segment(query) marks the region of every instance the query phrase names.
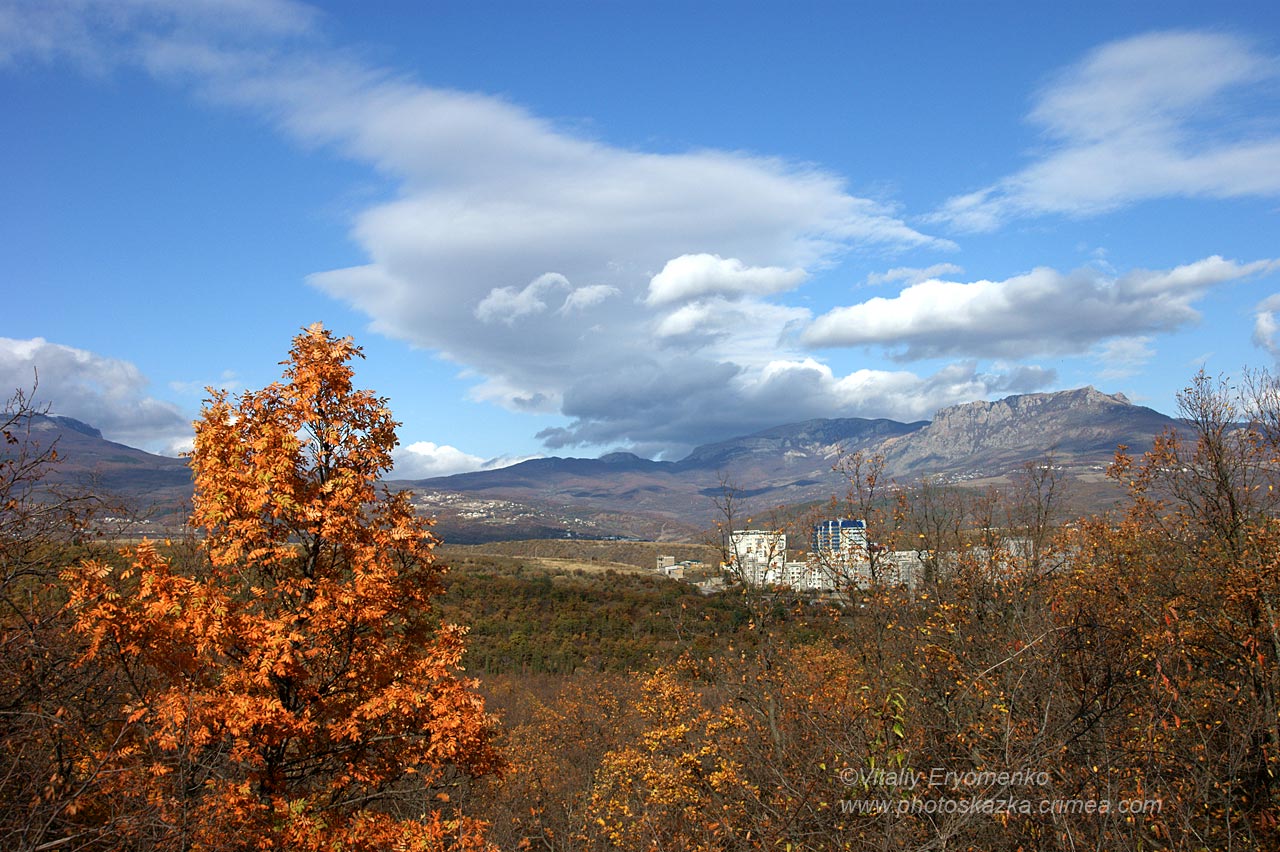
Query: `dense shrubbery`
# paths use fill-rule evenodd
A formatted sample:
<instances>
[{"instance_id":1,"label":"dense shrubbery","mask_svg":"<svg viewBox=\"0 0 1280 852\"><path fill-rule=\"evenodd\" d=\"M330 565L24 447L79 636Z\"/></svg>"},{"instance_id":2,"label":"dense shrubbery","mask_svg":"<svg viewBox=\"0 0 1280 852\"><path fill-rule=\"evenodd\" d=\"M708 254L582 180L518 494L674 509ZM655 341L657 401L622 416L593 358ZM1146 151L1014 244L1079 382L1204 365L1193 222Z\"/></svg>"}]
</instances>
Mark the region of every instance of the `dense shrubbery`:
<instances>
[{"instance_id":1,"label":"dense shrubbery","mask_svg":"<svg viewBox=\"0 0 1280 852\"><path fill-rule=\"evenodd\" d=\"M968 496L933 489L882 500L874 460L852 459L847 510L918 546L930 569L915 590L874 583L838 612L776 595L741 590L706 598L673 581L627 573L531 570L535 560L470 553L444 576L431 537L399 497L374 492L371 474L385 466L391 423L380 400L348 388L350 344L313 329L297 341L290 383L209 408L195 458L204 538L107 554L81 540L79 502L34 497L49 455L22 453L20 399L6 428L16 441L0 467L0 846L7 849L480 849L616 850L859 849L1272 849L1280 845L1280 522L1280 389L1270 376L1252 376L1240 394L1200 376L1182 399L1187 428L1138 460L1119 454L1111 474L1130 494L1122 513L1063 525L1048 468L1029 468L1018 493Z\"/></svg>"},{"instance_id":2,"label":"dense shrubbery","mask_svg":"<svg viewBox=\"0 0 1280 852\"><path fill-rule=\"evenodd\" d=\"M698 658L721 655L729 645L752 646L760 634L752 628L753 609L741 594L700 595L690 586L657 576L646 576L609 570L594 572L527 568L519 558L475 555L453 565L439 609L446 619L468 625L466 664L470 671L485 674L558 674L647 671L688 654ZM805 642L823 636L839 642L843 635L831 610L794 604L784 598L775 603L775 621L793 640Z\"/></svg>"},{"instance_id":3,"label":"dense shrubbery","mask_svg":"<svg viewBox=\"0 0 1280 852\"><path fill-rule=\"evenodd\" d=\"M715 654L685 653L676 661L626 677L605 674L529 682L527 690L501 680L513 771L474 803L502 845L562 849L1273 849L1280 843L1278 691L1280 687L1280 530L1277 523L1280 400L1274 380L1260 376L1240 395L1201 376L1182 398L1187 427L1140 460L1119 454L1111 473L1130 493L1123 513L1060 527L1052 516L1052 484L1032 470L1017 501L1004 504L988 493L986 510L1021 522L976 527L950 524L957 507L927 507L941 523L917 531L902 511L893 522L903 534L927 535L934 572L916 593L883 587L867 591L839 622L840 641L800 642L767 596L742 599L750 642L728 633Z\"/></svg>"}]
</instances>

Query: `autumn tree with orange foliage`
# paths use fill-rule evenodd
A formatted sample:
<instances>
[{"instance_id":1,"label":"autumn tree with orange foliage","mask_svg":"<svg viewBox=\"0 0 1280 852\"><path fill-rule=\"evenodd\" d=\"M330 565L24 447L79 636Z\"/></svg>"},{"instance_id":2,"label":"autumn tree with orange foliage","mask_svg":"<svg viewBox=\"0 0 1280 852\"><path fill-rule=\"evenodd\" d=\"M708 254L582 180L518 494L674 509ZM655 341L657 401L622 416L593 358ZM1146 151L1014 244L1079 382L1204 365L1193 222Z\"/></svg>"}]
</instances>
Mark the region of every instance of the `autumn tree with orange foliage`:
<instances>
[{"instance_id":1,"label":"autumn tree with orange foliage","mask_svg":"<svg viewBox=\"0 0 1280 852\"><path fill-rule=\"evenodd\" d=\"M584 832L579 839L586 848L649 850L675 849L704 852L729 848L755 808L758 792L732 754L749 730L741 714L728 705L707 709L695 691L671 669L659 669L644 682L638 711L645 722L638 738L604 755L593 789ZM753 839L749 834L740 838L748 846Z\"/></svg>"},{"instance_id":2,"label":"autumn tree with orange foliage","mask_svg":"<svg viewBox=\"0 0 1280 852\"><path fill-rule=\"evenodd\" d=\"M1275 849L1280 841L1280 522L1280 379L1266 373L1249 374L1239 389L1201 373L1178 398L1185 429L1160 435L1151 451L1138 460L1120 452L1110 474L1128 487L1131 506L1117 525L1093 520L1081 526L1077 564L1054 605L1072 628L1078 658L1087 659L1073 685L1090 697L1081 704L1079 717L1089 720L1096 749L1127 755L1124 765L1110 767L1108 783L1157 785L1171 804L1157 839L1175 848ZM1113 707L1118 721L1098 725Z\"/></svg>"},{"instance_id":3,"label":"autumn tree with orange foliage","mask_svg":"<svg viewBox=\"0 0 1280 852\"><path fill-rule=\"evenodd\" d=\"M111 659L130 690L130 704L102 755L114 780L97 806L129 814L120 826L120 848L222 850L484 849L483 825L456 810L470 778L497 771L500 761L491 743L493 724L471 682L460 677L464 630L433 618L431 599L440 592L443 570L431 552L437 543L405 494L380 491L376 479L390 468L396 425L384 399L353 387L350 360L362 356L359 347L315 324L294 339L283 382L233 398L215 391L195 427L193 525L204 538L186 561L146 541L131 551L125 571L92 560L65 574L91 660Z\"/></svg>"}]
</instances>

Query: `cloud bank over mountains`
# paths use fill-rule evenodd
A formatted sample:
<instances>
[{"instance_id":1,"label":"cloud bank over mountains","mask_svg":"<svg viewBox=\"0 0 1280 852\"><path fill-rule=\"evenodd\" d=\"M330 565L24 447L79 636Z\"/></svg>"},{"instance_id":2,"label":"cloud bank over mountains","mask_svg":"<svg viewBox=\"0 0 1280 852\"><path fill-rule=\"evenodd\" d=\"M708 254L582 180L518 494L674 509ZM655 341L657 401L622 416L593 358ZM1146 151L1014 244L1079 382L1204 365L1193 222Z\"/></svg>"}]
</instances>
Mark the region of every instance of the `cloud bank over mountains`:
<instances>
[{"instance_id":1,"label":"cloud bank over mountains","mask_svg":"<svg viewBox=\"0 0 1280 852\"><path fill-rule=\"evenodd\" d=\"M110 440L172 454L189 448L192 431L190 417L183 414L176 405L148 395L149 382L133 363L38 338L23 340L0 337L0 388L5 389L5 397L20 388L38 411L49 405L51 413L72 417L97 427Z\"/></svg>"},{"instance_id":2,"label":"cloud bank over mountains","mask_svg":"<svg viewBox=\"0 0 1280 852\"><path fill-rule=\"evenodd\" d=\"M946 259L958 246L946 233L989 231L1021 217L1095 215L1145 198L1280 194L1280 138L1271 127L1248 134L1229 96L1275 83L1276 59L1236 37L1217 33L1155 33L1102 46L1040 90L1028 120L1043 130L1047 144L1031 165L984 188L948 200L918 228L887 202L853 195L842 176L808 164L724 149L663 153L619 147L572 132L500 97L428 86L326 44L321 14L295 2L238 0L235 29L207 3L137 0L124 4L83 2L20 5L21 28L0 17L0 57L11 62L69 60L96 72L123 65L264 118L294 139L368 165L395 187L392 196L357 213L350 234L368 262L311 274L308 284L363 313L377 332L439 354L476 379L471 396L515 411L562 414L570 422L538 433L548 449L618 446L676 457L695 444L792 420L835 415L924 419L946 404L1052 386L1058 373L1033 359L1064 354L1125 357L1130 367L1153 355L1152 336L1196 322L1195 303L1218 285L1275 271L1274 260L1193 258L1177 268L1105 275L1098 270L1037 267L1005 280L953 280L963 269ZM806 301L808 282L853 254L877 259L887 269L867 283L901 290L833 308ZM463 450L421 441L401 452L407 469L451 472L483 463ZM130 410L156 430L177 412L148 403L136 379L119 398L103 386L92 399L127 401L98 425L121 423ZM880 352L919 369L836 371L829 353L847 348ZM1266 302L1255 325L1260 347L1274 345L1274 303ZM894 264L908 250L941 258L925 269ZM1208 112L1218 118L1210 128L1196 118Z\"/></svg>"}]
</instances>

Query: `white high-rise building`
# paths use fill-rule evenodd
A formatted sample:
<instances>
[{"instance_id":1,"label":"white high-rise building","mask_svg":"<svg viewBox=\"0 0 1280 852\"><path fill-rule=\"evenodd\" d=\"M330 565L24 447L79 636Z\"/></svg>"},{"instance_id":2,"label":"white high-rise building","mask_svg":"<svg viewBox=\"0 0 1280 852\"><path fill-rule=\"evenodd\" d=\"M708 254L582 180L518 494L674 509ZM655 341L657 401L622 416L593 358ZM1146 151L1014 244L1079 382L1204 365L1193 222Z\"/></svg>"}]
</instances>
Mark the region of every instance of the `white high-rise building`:
<instances>
[{"instance_id":1,"label":"white high-rise building","mask_svg":"<svg viewBox=\"0 0 1280 852\"><path fill-rule=\"evenodd\" d=\"M763 530L735 530L730 535L730 569L746 584L756 586L779 584L782 580L782 572L786 559L786 535L780 532Z\"/></svg>"},{"instance_id":2,"label":"white high-rise building","mask_svg":"<svg viewBox=\"0 0 1280 852\"><path fill-rule=\"evenodd\" d=\"M782 584L796 591L813 592L829 592L834 590L835 584L828 566L824 565L811 554L809 560L802 562L786 562L783 567L782 576Z\"/></svg>"}]
</instances>

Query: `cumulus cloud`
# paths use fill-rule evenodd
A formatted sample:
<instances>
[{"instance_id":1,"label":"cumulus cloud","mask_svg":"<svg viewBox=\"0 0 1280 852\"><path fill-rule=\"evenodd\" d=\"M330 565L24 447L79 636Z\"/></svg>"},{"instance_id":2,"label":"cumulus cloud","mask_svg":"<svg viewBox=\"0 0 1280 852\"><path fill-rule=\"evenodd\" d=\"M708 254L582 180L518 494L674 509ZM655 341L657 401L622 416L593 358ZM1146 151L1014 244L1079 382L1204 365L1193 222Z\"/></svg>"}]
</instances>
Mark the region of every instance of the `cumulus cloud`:
<instances>
[{"instance_id":1,"label":"cumulus cloud","mask_svg":"<svg viewBox=\"0 0 1280 852\"><path fill-rule=\"evenodd\" d=\"M484 459L464 452L450 445L440 445L427 441L420 441L398 448L393 455L394 465L392 476L404 479L422 479L477 470L484 466Z\"/></svg>"},{"instance_id":2,"label":"cumulus cloud","mask_svg":"<svg viewBox=\"0 0 1280 852\"><path fill-rule=\"evenodd\" d=\"M824 416L927 416L942 405L1051 382L1052 372L1031 367L983 372L971 360L922 376L910 372L861 370L842 376L808 355L797 335L813 319L810 310L775 302L779 294L803 287L808 275L853 252L880 259L908 249L951 250L955 244L911 228L890 204L850 194L842 177L814 166L732 151L712 150L660 153L618 147L575 133L496 96L431 87L318 44L313 15L289 16L292 3L264 4L277 10L285 35L273 36L269 15L242 38L168 14L127 14L103 28L84 27L99 60L128 63L224 105L250 110L309 147L320 147L368 165L390 182L392 192L354 216L352 237L369 259L361 265L312 274L310 285L368 315L373 330L443 355L475 380L471 396L523 412L559 412L571 423L540 433L549 448L620 445L673 457L696 443L796 419ZM462 450L421 442L399 453L400 474L462 470L480 462ZM80 19L109 15L110 4L82 1ZM263 50L252 39L278 39Z\"/></svg>"},{"instance_id":3,"label":"cumulus cloud","mask_svg":"<svg viewBox=\"0 0 1280 852\"><path fill-rule=\"evenodd\" d=\"M1191 305L1217 284L1280 269L1278 261L1264 260L1244 264L1214 256L1166 271L1136 270L1117 278L1088 267L1068 274L1041 267L1023 275L1001 281L982 280L966 283L933 279L909 286L892 298L874 298L856 305L837 308L816 319L803 333L803 339L813 346L887 346L895 359L906 360L951 356L1017 358L1050 354L1080 354L1099 341L1175 329L1198 320L1199 314Z\"/></svg>"},{"instance_id":4,"label":"cumulus cloud","mask_svg":"<svg viewBox=\"0 0 1280 852\"><path fill-rule=\"evenodd\" d=\"M1015 366L1003 372L980 372L974 361L951 364L925 377L908 371L859 370L839 377L826 365L811 358L801 361L774 361L764 370L751 393L758 400L780 406L799 397L809 408L818 409L827 401L834 400L843 416L873 416L908 421L930 418L938 408L999 394L1031 392L1040 389L1056 380L1056 371L1033 365Z\"/></svg>"},{"instance_id":5,"label":"cumulus cloud","mask_svg":"<svg viewBox=\"0 0 1280 852\"><path fill-rule=\"evenodd\" d=\"M1059 75L1040 92L1028 119L1044 133L1046 147L1038 159L1026 168L987 187L949 199L931 218L967 231L992 231L1011 218L1056 213L1086 217L1142 200L1166 197L1211 197L1272 196L1280 194L1280 135L1274 126L1258 125L1250 99L1273 98L1280 62L1241 37L1216 32L1176 31L1151 33L1104 45Z\"/></svg>"},{"instance_id":6,"label":"cumulus cloud","mask_svg":"<svg viewBox=\"0 0 1280 852\"><path fill-rule=\"evenodd\" d=\"M1275 314L1280 313L1280 293L1270 296L1255 307L1255 321L1253 335L1253 342L1259 347L1270 353L1274 357L1280 360L1280 322Z\"/></svg>"},{"instance_id":7,"label":"cumulus cloud","mask_svg":"<svg viewBox=\"0 0 1280 852\"><path fill-rule=\"evenodd\" d=\"M673 354L698 352L703 356L748 367L759 367L776 357L788 339L812 317L807 309L782 305L754 298L730 299L717 297L685 304L663 313L657 314L651 324L653 341L663 346L665 351Z\"/></svg>"},{"instance_id":8,"label":"cumulus cloud","mask_svg":"<svg viewBox=\"0 0 1280 852\"><path fill-rule=\"evenodd\" d=\"M541 457L537 455L524 455L520 456L504 455L486 460L449 445L440 445L427 441L412 443L396 449L393 454L394 467L389 477L400 479L425 479L481 470L499 469Z\"/></svg>"},{"instance_id":9,"label":"cumulus cloud","mask_svg":"<svg viewBox=\"0 0 1280 852\"><path fill-rule=\"evenodd\" d=\"M189 446L192 430L191 417L183 415L175 405L147 395L148 381L133 363L37 338L26 340L0 338L0 388L30 390L38 374L37 405L48 404L51 413L75 418L98 428L107 439L154 451L175 453Z\"/></svg>"},{"instance_id":10,"label":"cumulus cloud","mask_svg":"<svg viewBox=\"0 0 1280 852\"><path fill-rule=\"evenodd\" d=\"M724 258L711 254L688 254L669 260L660 272L650 280L646 302L651 305L659 305L690 300L711 295L730 297L743 294L764 295L792 289L808 276L802 268L785 269L780 267L749 267L737 258Z\"/></svg>"}]
</instances>

